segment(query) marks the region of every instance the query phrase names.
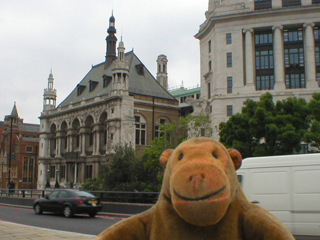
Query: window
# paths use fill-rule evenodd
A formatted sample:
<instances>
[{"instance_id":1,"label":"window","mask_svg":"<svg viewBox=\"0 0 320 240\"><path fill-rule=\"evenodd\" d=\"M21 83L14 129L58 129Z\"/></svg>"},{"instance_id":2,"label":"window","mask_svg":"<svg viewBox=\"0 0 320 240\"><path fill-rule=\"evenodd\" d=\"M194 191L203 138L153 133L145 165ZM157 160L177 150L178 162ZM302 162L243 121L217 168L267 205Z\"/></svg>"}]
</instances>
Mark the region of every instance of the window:
<instances>
[{"instance_id":1,"label":"window","mask_svg":"<svg viewBox=\"0 0 320 240\"><path fill-rule=\"evenodd\" d=\"M26 152L30 152L29 153L33 152L33 147L31 146L26 146Z\"/></svg>"},{"instance_id":2,"label":"window","mask_svg":"<svg viewBox=\"0 0 320 240\"><path fill-rule=\"evenodd\" d=\"M312 4L320 4L320 0L312 0Z\"/></svg>"},{"instance_id":3,"label":"window","mask_svg":"<svg viewBox=\"0 0 320 240\"><path fill-rule=\"evenodd\" d=\"M135 141L137 145L146 145L146 124L145 120L141 117L139 116L135 116L135 126L136 132Z\"/></svg>"},{"instance_id":4,"label":"window","mask_svg":"<svg viewBox=\"0 0 320 240\"><path fill-rule=\"evenodd\" d=\"M208 82L208 99L212 98L211 97L211 82Z\"/></svg>"},{"instance_id":5,"label":"window","mask_svg":"<svg viewBox=\"0 0 320 240\"><path fill-rule=\"evenodd\" d=\"M112 77L110 76L103 75L103 87L107 87L111 82L112 81Z\"/></svg>"},{"instance_id":6,"label":"window","mask_svg":"<svg viewBox=\"0 0 320 240\"><path fill-rule=\"evenodd\" d=\"M319 67L320 65L320 47L315 47L315 51L316 61L316 66Z\"/></svg>"},{"instance_id":7,"label":"window","mask_svg":"<svg viewBox=\"0 0 320 240\"><path fill-rule=\"evenodd\" d=\"M256 68L257 70L264 69L272 69L274 68L273 57L273 51L271 50L267 51L256 51Z\"/></svg>"},{"instance_id":8,"label":"window","mask_svg":"<svg viewBox=\"0 0 320 240\"><path fill-rule=\"evenodd\" d=\"M306 88L305 77L304 79L304 74L294 73L292 74L286 74L286 80L285 78L286 84L286 88L289 89Z\"/></svg>"},{"instance_id":9,"label":"window","mask_svg":"<svg viewBox=\"0 0 320 240\"><path fill-rule=\"evenodd\" d=\"M160 137L161 136L160 131L160 125L162 125L166 123L166 120L164 119L160 119L159 123L155 126L155 137Z\"/></svg>"},{"instance_id":10,"label":"window","mask_svg":"<svg viewBox=\"0 0 320 240\"><path fill-rule=\"evenodd\" d=\"M60 179L65 179L66 177L66 165L65 167L64 165L60 167Z\"/></svg>"},{"instance_id":11,"label":"window","mask_svg":"<svg viewBox=\"0 0 320 240\"><path fill-rule=\"evenodd\" d=\"M33 157L29 158L30 157L24 157L23 164L23 174L22 181L28 183L29 183L33 182L35 173L34 170L34 159Z\"/></svg>"},{"instance_id":12,"label":"window","mask_svg":"<svg viewBox=\"0 0 320 240\"><path fill-rule=\"evenodd\" d=\"M210 72L212 69L212 61L209 61L208 65L209 69Z\"/></svg>"},{"instance_id":13,"label":"window","mask_svg":"<svg viewBox=\"0 0 320 240\"><path fill-rule=\"evenodd\" d=\"M264 76L256 76L256 90L273 90L274 88L274 76L272 75L268 76L268 75Z\"/></svg>"},{"instance_id":14,"label":"window","mask_svg":"<svg viewBox=\"0 0 320 240\"><path fill-rule=\"evenodd\" d=\"M303 48L294 48L290 49L286 49L284 50L285 54L285 67L288 68L303 67L304 65L304 53Z\"/></svg>"},{"instance_id":15,"label":"window","mask_svg":"<svg viewBox=\"0 0 320 240\"><path fill-rule=\"evenodd\" d=\"M91 165L86 165L85 170L85 179L92 178L93 174L92 175L93 171L93 166Z\"/></svg>"},{"instance_id":16,"label":"window","mask_svg":"<svg viewBox=\"0 0 320 240\"><path fill-rule=\"evenodd\" d=\"M211 39L208 43L208 51L210 54L211 50Z\"/></svg>"},{"instance_id":17,"label":"window","mask_svg":"<svg viewBox=\"0 0 320 240\"><path fill-rule=\"evenodd\" d=\"M232 67L232 54L233 53L229 52L227 54L227 67Z\"/></svg>"},{"instance_id":18,"label":"window","mask_svg":"<svg viewBox=\"0 0 320 240\"><path fill-rule=\"evenodd\" d=\"M303 33L302 28L291 28L289 29L285 29L283 34L284 38L284 46L285 74L285 78L286 88L289 89L305 88L306 86L305 79L304 52Z\"/></svg>"},{"instance_id":19,"label":"window","mask_svg":"<svg viewBox=\"0 0 320 240\"><path fill-rule=\"evenodd\" d=\"M233 80L232 76L228 76L227 79L227 93L232 93L233 84Z\"/></svg>"},{"instance_id":20,"label":"window","mask_svg":"<svg viewBox=\"0 0 320 240\"><path fill-rule=\"evenodd\" d=\"M264 33L259 33L255 34L255 43L256 45L271 44L273 43L273 37L272 32L262 32Z\"/></svg>"},{"instance_id":21,"label":"window","mask_svg":"<svg viewBox=\"0 0 320 240\"><path fill-rule=\"evenodd\" d=\"M301 0L282 0L282 7L286 7L299 6L301 5Z\"/></svg>"},{"instance_id":22,"label":"window","mask_svg":"<svg viewBox=\"0 0 320 240\"><path fill-rule=\"evenodd\" d=\"M303 32L301 28L297 29L285 29L283 34L284 38L284 42L292 42L303 41Z\"/></svg>"},{"instance_id":23,"label":"window","mask_svg":"<svg viewBox=\"0 0 320 240\"><path fill-rule=\"evenodd\" d=\"M227 115L228 117L233 115L233 106L231 105L227 105Z\"/></svg>"},{"instance_id":24,"label":"window","mask_svg":"<svg viewBox=\"0 0 320 240\"><path fill-rule=\"evenodd\" d=\"M89 83L89 92L92 92L98 84L98 82L96 81L90 80Z\"/></svg>"},{"instance_id":25,"label":"window","mask_svg":"<svg viewBox=\"0 0 320 240\"><path fill-rule=\"evenodd\" d=\"M272 8L272 1L270 0L255 0L254 3L254 9L256 10L267 9Z\"/></svg>"},{"instance_id":26,"label":"window","mask_svg":"<svg viewBox=\"0 0 320 240\"><path fill-rule=\"evenodd\" d=\"M226 44L232 44L232 37L231 33L227 33L226 36Z\"/></svg>"},{"instance_id":27,"label":"window","mask_svg":"<svg viewBox=\"0 0 320 240\"><path fill-rule=\"evenodd\" d=\"M78 85L77 88L77 96L81 95L84 90L86 87L87 86L82 85Z\"/></svg>"},{"instance_id":28,"label":"window","mask_svg":"<svg viewBox=\"0 0 320 240\"><path fill-rule=\"evenodd\" d=\"M50 178L55 178L56 174L55 176L56 169L55 171L55 166L50 166Z\"/></svg>"}]
</instances>

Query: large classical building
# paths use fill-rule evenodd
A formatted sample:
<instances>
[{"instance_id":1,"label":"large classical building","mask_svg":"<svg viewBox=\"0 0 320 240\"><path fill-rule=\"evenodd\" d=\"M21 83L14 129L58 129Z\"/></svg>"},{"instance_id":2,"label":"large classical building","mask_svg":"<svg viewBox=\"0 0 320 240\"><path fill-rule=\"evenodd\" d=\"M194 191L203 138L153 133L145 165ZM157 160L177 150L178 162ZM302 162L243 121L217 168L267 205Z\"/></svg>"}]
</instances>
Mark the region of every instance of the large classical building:
<instances>
[{"instance_id":1,"label":"large classical building","mask_svg":"<svg viewBox=\"0 0 320 240\"><path fill-rule=\"evenodd\" d=\"M107 48L105 61L94 66L60 105L56 107L56 91L53 86L55 81L51 72L48 79L48 87L44 92L44 102L43 111L40 117L40 138L38 188L43 188L59 184L60 187L71 187L77 185L88 178L98 177L99 171L99 166L106 163L107 157L113 150L115 144L128 144L141 152L145 146L150 145L151 141L159 135L159 124L164 123L169 123L174 120L178 121L179 113L178 101L168 92L167 58L164 54L157 57L157 75L156 80L132 50L126 53L122 39L118 46L118 54L116 54L117 40L116 36L115 19L112 15L109 21L108 35L106 39Z\"/></svg>"},{"instance_id":2,"label":"large classical building","mask_svg":"<svg viewBox=\"0 0 320 240\"><path fill-rule=\"evenodd\" d=\"M39 138L39 124L24 123L24 119L20 118L17 109L16 105L15 103L10 115L6 115L4 121L0 121L0 174L0 188L7 188L8 186L12 189L35 189L37 185L37 165Z\"/></svg>"},{"instance_id":3,"label":"large classical building","mask_svg":"<svg viewBox=\"0 0 320 240\"><path fill-rule=\"evenodd\" d=\"M217 126L220 122L225 121L232 115L241 111L244 101L249 98L258 101L262 93L270 92L276 101L289 97L301 97L309 100L314 92L319 91L320 69L320 0L245 0L241 1L229 0L210 0L205 22L201 26L195 37L200 40L201 64L201 96L207 101L204 109L209 115L213 125ZM218 138L218 134L216 131L213 137Z\"/></svg>"}]
</instances>

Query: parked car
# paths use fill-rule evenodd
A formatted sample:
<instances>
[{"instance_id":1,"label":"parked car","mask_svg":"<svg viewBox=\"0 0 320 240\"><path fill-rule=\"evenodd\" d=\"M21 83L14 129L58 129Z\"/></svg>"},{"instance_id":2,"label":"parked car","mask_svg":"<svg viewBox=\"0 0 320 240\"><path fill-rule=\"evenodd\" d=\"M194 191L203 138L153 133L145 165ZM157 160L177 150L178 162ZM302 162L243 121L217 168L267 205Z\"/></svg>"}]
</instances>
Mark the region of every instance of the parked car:
<instances>
[{"instance_id":1,"label":"parked car","mask_svg":"<svg viewBox=\"0 0 320 240\"><path fill-rule=\"evenodd\" d=\"M63 189L54 191L47 196L43 198L35 200L33 207L36 214L41 214L44 212L50 212L62 214L67 218L72 217L76 214L86 213L91 217L95 217L97 213L102 210L102 207L100 199L94 195L88 192L79 190L71 189Z\"/></svg>"}]
</instances>

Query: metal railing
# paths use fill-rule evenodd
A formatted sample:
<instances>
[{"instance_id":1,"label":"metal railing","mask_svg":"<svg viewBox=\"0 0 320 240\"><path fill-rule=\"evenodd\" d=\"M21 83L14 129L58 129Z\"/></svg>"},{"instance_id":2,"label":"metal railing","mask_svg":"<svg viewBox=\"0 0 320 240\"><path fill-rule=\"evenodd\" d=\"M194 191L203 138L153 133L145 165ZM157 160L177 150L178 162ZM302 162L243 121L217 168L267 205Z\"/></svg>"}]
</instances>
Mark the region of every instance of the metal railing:
<instances>
[{"instance_id":1,"label":"metal railing","mask_svg":"<svg viewBox=\"0 0 320 240\"><path fill-rule=\"evenodd\" d=\"M131 191L133 192L121 191L91 191L85 190L101 198L102 201L109 202L135 203L154 203L158 200L159 192L137 192ZM37 189L10 189L9 192L7 188L5 189L0 189L0 196L7 197L30 198L40 198L50 194L55 189L43 189L45 190Z\"/></svg>"}]
</instances>

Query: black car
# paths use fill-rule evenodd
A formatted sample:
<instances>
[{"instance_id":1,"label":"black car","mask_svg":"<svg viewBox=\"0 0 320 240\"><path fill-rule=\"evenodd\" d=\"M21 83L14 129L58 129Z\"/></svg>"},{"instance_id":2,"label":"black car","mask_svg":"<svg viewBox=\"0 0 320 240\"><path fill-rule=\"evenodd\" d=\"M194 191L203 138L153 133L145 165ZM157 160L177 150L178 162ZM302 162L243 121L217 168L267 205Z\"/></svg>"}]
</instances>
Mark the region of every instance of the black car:
<instances>
[{"instance_id":1,"label":"black car","mask_svg":"<svg viewBox=\"0 0 320 240\"><path fill-rule=\"evenodd\" d=\"M36 214L41 214L44 212L62 213L66 217L71 217L75 214L79 214L84 213L89 214L90 217L95 217L97 213L102 210L102 207L100 199L94 195L88 192L79 190L71 189L62 189L54 191L44 198L38 199L34 201L33 207Z\"/></svg>"}]
</instances>

